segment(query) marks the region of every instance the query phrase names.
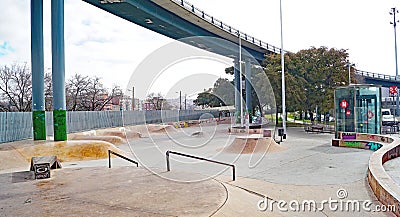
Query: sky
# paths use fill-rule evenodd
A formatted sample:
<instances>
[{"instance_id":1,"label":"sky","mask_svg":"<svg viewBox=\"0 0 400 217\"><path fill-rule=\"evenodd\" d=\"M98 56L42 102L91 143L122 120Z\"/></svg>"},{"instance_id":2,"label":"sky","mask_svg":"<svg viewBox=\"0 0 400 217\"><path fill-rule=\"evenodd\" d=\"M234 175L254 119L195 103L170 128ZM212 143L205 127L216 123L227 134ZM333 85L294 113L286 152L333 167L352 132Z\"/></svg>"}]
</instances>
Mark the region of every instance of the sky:
<instances>
[{"instance_id":1,"label":"sky","mask_svg":"<svg viewBox=\"0 0 400 217\"><path fill-rule=\"evenodd\" d=\"M400 8L400 1L396 0L323 0L282 0L283 24L283 37L284 49L294 52L312 47L325 46L329 48L348 49L350 61L356 64L356 68L360 70L391 75L395 75L394 38L393 26L389 23L394 19L389 14L390 8L395 7ZM65 0L65 42L66 74L67 78L76 73L92 76L99 76L108 88L116 84L125 89L132 74L144 59L159 48L173 42L173 40L131 23L99 9L79 0ZM279 0L250 0L244 1L214 0L190 0L189 2L207 13L239 30L273 45L280 46ZM30 66L30 0L0 0L0 8L4 9L0 18L0 66L27 62ZM209 81L201 85L205 88L212 86L214 80L220 77L224 77L224 68L230 64L211 62L192 62L188 61L169 68L174 71L187 70L187 66L191 65L190 75L194 75L206 69L211 76ZM50 4L50 0L44 0L44 35L45 57L45 71L51 71ZM160 84L154 91L159 91L165 93L176 93L178 89ZM183 73L179 73L170 76L183 76L174 80L175 84L189 75ZM195 91L187 89L187 94L192 96Z\"/></svg>"}]
</instances>

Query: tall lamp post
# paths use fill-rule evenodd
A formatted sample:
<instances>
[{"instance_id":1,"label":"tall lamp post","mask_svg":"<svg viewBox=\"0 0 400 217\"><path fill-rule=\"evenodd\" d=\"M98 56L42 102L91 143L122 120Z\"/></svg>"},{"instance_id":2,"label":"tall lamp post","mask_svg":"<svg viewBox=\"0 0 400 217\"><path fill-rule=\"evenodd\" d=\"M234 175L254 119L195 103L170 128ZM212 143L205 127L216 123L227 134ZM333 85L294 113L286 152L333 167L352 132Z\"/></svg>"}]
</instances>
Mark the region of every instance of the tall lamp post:
<instances>
[{"instance_id":1,"label":"tall lamp post","mask_svg":"<svg viewBox=\"0 0 400 217\"><path fill-rule=\"evenodd\" d=\"M348 83L350 86L351 82L351 67L354 67L356 65L353 63L349 63L351 62L347 63L348 69L348 77L349 81Z\"/></svg>"},{"instance_id":2,"label":"tall lamp post","mask_svg":"<svg viewBox=\"0 0 400 217\"><path fill-rule=\"evenodd\" d=\"M182 110L182 95L180 90L179 93L179 110ZM178 93L177 91L176 93Z\"/></svg>"},{"instance_id":3,"label":"tall lamp post","mask_svg":"<svg viewBox=\"0 0 400 217\"><path fill-rule=\"evenodd\" d=\"M136 110L135 109L135 104L134 91L134 87L132 87L132 111Z\"/></svg>"},{"instance_id":4,"label":"tall lamp post","mask_svg":"<svg viewBox=\"0 0 400 217\"><path fill-rule=\"evenodd\" d=\"M398 66L397 49L397 45L396 30L397 22L398 24L399 20L396 20L396 14L400 13L399 12L395 7L393 8L391 8L390 13L393 17L393 22L390 22L390 24L392 24L394 28L394 32L395 50L395 55L396 73L396 77L398 77ZM400 114L399 101L399 94L397 94L396 105L396 114L394 115L398 115Z\"/></svg>"},{"instance_id":5,"label":"tall lamp post","mask_svg":"<svg viewBox=\"0 0 400 217\"><path fill-rule=\"evenodd\" d=\"M281 61L282 71L281 69L282 75L282 115L283 123L284 137L286 137L286 106L285 97L286 99L285 92L285 79L284 62L284 58L283 39L283 33L282 8L282 0L280 0L280 21L281 39Z\"/></svg>"},{"instance_id":6,"label":"tall lamp post","mask_svg":"<svg viewBox=\"0 0 400 217\"><path fill-rule=\"evenodd\" d=\"M134 87L133 85L132 90L128 89L127 91L131 92L130 91L132 92L132 111L135 110L135 104L134 91Z\"/></svg>"},{"instance_id":7,"label":"tall lamp post","mask_svg":"<svg viewBox=\"0 0 400 217\"><path fill-rule=\"evenodd\" d=\"M184 105L184 109L187 110L187 94L185 94Z\"/></svg>"},{"instance_id":8,"label":"tall lamp post","mask_svg":"<svg viewBox=\"0 0 400 217\"><path fill-rule=\"evenodd\" d=\"M243 91L242 74L242 49L241 38L240 31L238 31L239 41L239 71L240 77L239 75L240 97L240 126L242 129L244 125L243 112Z\"/></svg>"}]
</instances>

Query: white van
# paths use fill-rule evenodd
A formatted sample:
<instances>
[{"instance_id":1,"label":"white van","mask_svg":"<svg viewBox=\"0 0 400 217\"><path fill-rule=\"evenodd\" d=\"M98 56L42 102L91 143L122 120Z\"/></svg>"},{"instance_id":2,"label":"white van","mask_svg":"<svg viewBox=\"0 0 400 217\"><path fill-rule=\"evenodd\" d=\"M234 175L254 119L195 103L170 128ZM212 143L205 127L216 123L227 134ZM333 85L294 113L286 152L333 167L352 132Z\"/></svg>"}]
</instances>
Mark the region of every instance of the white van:
<instances>
[{"instance_id":1,"label":"white van","mask_svg":"<svg viewBox=\"0 0 400 217\"><path fill-rule=\"evenodd\" d=\"M382 109L382 125L384 126L388 126L397 125L397 121L394 116L393 114L392 116L390 109Z\"/></svg>"}]
</instances>

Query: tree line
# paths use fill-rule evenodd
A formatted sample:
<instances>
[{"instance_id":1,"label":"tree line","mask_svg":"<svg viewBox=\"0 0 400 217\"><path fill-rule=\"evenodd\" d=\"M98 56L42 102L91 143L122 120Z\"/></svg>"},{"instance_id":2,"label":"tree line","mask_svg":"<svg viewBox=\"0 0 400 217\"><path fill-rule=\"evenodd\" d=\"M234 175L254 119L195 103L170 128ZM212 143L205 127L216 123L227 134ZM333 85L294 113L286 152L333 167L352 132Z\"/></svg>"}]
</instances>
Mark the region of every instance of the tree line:
<instances>
[{"instance_id":1,"label":"tree line","mask_svg":"<svg viewBox=\"0 0 400 217\"><path fill-rule=\"evenodd\" d=\"M312 47L309 49L301 50L295 53L289 52L285 54L286 105L289 112L310 113L311 117L316 110L322 114L330 112L333 108L334 89L348 84L348 50L323 47L316 48ZM122 98L122 91L120 87L115 85L110 89L105 88L99 77L90 77L79 74L75 74L67 79L65 86L67 111L94 111L103 110L113 99ZM267 54L261 65L263 69L253 67L251 79L253 87L252 95L253 115L257 109L261 114L268 110L278 112L282 111L281 94L281 58L279 54ZM0 66L0 112L27 112L32 110L32 88L31 73L27 64L16 64ZM212 87L199 94L194 103L199 106L206 107L215 107L229 105L233 105L235 94L234 81L224 78L219 78ZM51 73L45 73L45 110L52 111L52 88ZM147 97L147 101L151 103L155 109L167 109L171 107L161 95L152 94ZM352 83L356 83L356 77L354 73L354 68L351 68L352 78ZM225 69L225 73L233 75L233 67ZM243 91L243 96L245 100L245 91Z\"/></svg>"},{"instance_id":2,"label":"tree line","mask_svg":"<svg viewBox=\"0 0 400 217\"><path fill-rule=\"evenodd\" d=\"M65 84L66 102L67 111L96 111L103 110L107 104L111 103L115 99L120 99L122 96L122 91L120 87L115 85L110 89L105 88L99 77L90 77L79 74L75 74L67 79ZM32 75L30 70L26 63L22 64L14 63L15 64L0 66L0 112L27 112L32 111ZM51 73L45 73L44 80L45 108L48 111L53 110L52 97L52 80Z\"/></svg>"},{"instance_id":3,"label":"tree line","mask_svg":"<svg viewBox=\"0 0 400 217\"><path fill-rule=\"evenodd\" d=\"M300 115L308 112L312 118L314 112L317 110L319 114L326 114L331 112L334 108L334 90L338 87L348 85L348 59L349 55L347 50L323 47L316 48L312 48L301 50L295 53L289 52L285 54L285 67L286 101L287 111L292 112L298 111ZM274 100L276 103L275 112L282 112L282 93L281 54L267 54L261 65L263 69L262 71L268 78L272 90L268 88L269 85L265 85L267 81L261 79L263 76L258 72L252 71L253 87L259 91L256 93L252 92L253 97L253 109L257 108L261 111L275 103L270 103ZM226 79L218 79L215 83L213 87L201 93L195 101L197 105L212 107L223 105L234 105L234 89L233 82ZM356 77L354 72L354 68L351 68L352 83L356 83ZM225 69L225 73L233 75L233 67ZM245 93L243 93L243 98L245 98ZM270 94L271 90L273 95Z\"/></svg>"}]
</instances>

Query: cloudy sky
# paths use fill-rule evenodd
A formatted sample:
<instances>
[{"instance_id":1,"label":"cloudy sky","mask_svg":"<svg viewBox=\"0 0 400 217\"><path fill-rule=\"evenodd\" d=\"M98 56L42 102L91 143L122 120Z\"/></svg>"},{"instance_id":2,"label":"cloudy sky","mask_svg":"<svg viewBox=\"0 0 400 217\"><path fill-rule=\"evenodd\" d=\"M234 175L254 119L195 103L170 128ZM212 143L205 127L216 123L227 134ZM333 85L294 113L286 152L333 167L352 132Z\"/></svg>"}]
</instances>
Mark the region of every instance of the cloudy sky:
<instances>
[{"instance_id":1,"label":"cloudy sky","mask_svg":"<svg viewBox=\"0 0 400 217\"><path fill-rule=\"evenodd\" d=\"M358 69L372 72L395 75L394 40L393 26L389 23L393 18L388 14L391 7L400 8L400 1L396 0L323 0L282 0L283 8L284 48L293 52L313 46L317 47L324 46L349 50L351 62L355 63ZM104 83L108 86L115 84L126 87L132 73L145 57L172 40L119 18L79 0L65 0L65 25L66 71L67 77L77 73L102 77ZM280 46L279 5L279 0L250 0L244 1L214 0L189 0L192 4L227 24L273 45ZM30 0L0 0L0 6L3 10L0 19L0 65L10 64L16 62L25 62L30 63ZM45 70L50 70L51 66L50 9L50 0L45 0L44 14ZM219 64L210 69L215 75L219 74L223 75L224 65Z\"/></svg>"}]
</instances>

